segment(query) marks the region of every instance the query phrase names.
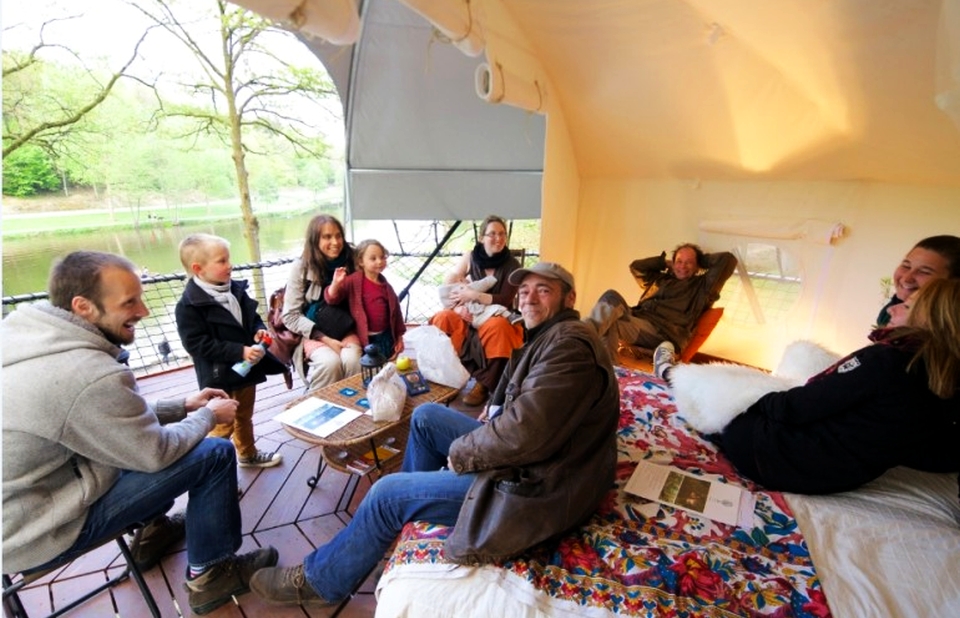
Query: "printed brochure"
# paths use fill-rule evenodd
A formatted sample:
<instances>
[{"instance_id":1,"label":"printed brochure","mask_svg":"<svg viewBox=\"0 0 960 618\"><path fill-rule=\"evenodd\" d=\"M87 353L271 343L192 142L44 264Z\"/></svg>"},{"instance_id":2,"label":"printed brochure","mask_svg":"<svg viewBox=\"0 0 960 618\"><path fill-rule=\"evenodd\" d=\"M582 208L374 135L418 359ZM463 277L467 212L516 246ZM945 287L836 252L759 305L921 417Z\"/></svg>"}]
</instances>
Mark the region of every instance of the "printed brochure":
<instances>
[{"instance_id":1,"label":"printed brochure","mask_svg":"<svg viewBox=\"0 0 960 618\"><path fill-rule=\"evenodd\" d=\"M625 491L649 500L676 507L726 524L749 528L753 525L755 498L752 493L740 487L687 473L671 467L641 460L625 486Z\"/></svg>"},{"instance_id":2,"label":"printed brochure","mask_svg":"<svg viewBox=\"0 0 960 618\"><path fill-rule=\"evenodd\" d=\"M364 413L359 411L315 397L310 397L274 417L277 421L289 426L323 438L327 437Z\"/></svg>"}]
</instances>

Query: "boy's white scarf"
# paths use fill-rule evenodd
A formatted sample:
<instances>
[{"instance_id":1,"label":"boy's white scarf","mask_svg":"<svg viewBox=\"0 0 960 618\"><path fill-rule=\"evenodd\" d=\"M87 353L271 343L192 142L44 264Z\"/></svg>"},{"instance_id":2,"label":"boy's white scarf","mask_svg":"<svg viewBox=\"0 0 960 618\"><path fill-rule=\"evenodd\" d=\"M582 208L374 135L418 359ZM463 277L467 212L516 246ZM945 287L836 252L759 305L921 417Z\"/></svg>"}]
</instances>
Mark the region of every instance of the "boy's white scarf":
<instances>
[{"instance_id":1,"label":"boy's white scarf","mask_svg":"<svg viewBox=\"0 0 960 618\"><path fill-rule=\"evenodd\" d=\"M231 286L230 282L222 285L214 284L201 280L198 276L193 279L198 286L226 308L242 326L242 314L238 299L230 292Z\"/></svg>"}]
</instances>

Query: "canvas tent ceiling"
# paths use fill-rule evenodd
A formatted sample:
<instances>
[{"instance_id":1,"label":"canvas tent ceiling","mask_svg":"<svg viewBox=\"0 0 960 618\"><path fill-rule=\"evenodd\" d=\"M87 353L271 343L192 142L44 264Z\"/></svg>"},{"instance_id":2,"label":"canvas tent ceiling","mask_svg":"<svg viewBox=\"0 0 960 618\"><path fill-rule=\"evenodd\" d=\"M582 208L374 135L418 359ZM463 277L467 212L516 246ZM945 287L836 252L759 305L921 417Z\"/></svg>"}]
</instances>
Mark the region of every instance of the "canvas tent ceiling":
<instances>
[{"instance_id":1,"label":"canvas tent ceiling","mask_svg":"<svg viewBox=\"0 0 960 618\"><path fill-rule=\"evenodd\" d=\"M899 183L960 185L960 2L952 0L780 0L759 3L753 0L605 0L596 3L573 0L513 0L505 3L537 51L563 104L582 175L721 179L804 180L871 180Z\"/></svg>"},{"instance_id":2,"label":"canvas tent ceiling","mask_svg":"<svg viewBox=\"0 0 960 618\"><path fill-rule=\"evenodd\" d=\"M512 27L518 27L550 83L557 110L562 108L581 177L677 178L711 180L868 181L960 187L960 0L780 0L758 3L753 0L444 0L438 3L468 8L473 27L488 38L512 39ZM450 45L428 44L430 29L398 0L375 0L364 9L360 43L349 51L360 56L356 83L348 84L355 107L350 127L357 181L362 182L365 171L396 167L400 173L383 177L419 181L425 178L404 168L457 169L481 157L490 169L538 137L528 117L521 114L504 134L515 139L494 156L472 139L450 138L451 132L477 126L481 137L503 108L477 102L469 76L478 61L461 55ZM410 104L404 91L415 91L417 103ZM459 79L451 65L463 64ZM479 210L490 210L490 199ZM320 56L330 57L320 44Z\"/></svg>"},{"instance_id":3,"label":"canvas tent ceiling","mask_svg":"<svg viewBox=\"0 0 960 618\"><path fill-rule=\"evenodd\" d=\"M357 44L339 47L308 36L303 41L321 58L337 85L346 110L349 217L357 219L475 219L492 211L510 218L539 218L545 129L544 117L507 106L489 105L474 93L474 74L479 61L433 39L433 29L424 19L396 0L368 0L361 5L363 27Z\"/></svg>"}]
</instances>

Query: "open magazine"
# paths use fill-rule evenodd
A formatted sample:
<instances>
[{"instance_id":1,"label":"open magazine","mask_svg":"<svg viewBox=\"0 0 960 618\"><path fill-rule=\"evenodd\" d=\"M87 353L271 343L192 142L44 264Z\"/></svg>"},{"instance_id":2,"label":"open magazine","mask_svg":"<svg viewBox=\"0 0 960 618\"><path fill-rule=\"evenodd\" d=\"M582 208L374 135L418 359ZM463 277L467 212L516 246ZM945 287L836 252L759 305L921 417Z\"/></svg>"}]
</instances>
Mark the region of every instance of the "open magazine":
<instances>
[{"instance_id":1,"label":"open magazine","mask_svg":"<svg viewBox=\"0 0 960 618\"><path fill-rule=\"evenodd\" d=\"M274 417L279 422L322 438L326 437L363 414L359 411L315 397L310 397Z\"/></svg>"},{"instance_id":2,"label":"open magazine","mask_svg":"<svg viewBox=\"0 0 960 618\"><path fill-rule=\"evenodd\" d=\"M385 462L401 452L398 449L388 445L381 445L376 447L376 456L372 449L350 461L346 466L350 470L357 474L362 475L368 474L379 466L383 466Z\"/></svg>"},{"instance_id":3,"label":"open magazine","mask_svg":"<svg viewBox=\"0 0 960 618\"><path fill-rule=\"evenodd\" d=\"M726 524L749 528L753 525L755 498L752 493L740 487L693 475L668 466L641 460L625 486L625 491L649 500L676 507Z\"/></svg>"}]
</instances>

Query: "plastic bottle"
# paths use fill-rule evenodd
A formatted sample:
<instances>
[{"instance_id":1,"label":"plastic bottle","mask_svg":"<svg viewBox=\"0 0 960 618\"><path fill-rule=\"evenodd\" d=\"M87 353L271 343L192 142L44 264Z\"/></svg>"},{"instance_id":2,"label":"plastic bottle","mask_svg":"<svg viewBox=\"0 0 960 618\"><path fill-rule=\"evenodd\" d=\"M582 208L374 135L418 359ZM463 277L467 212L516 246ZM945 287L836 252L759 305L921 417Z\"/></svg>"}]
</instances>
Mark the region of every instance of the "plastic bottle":
<instances>
[{"instance_id":1,"label":"plastic bottle","mask_svg":"<svg viewBox=\"0 0 960 618\"><path fill-rule=\"evenodd\" d=\"M252 368L256 363L244 360L233 365L232 370L243 377L246 377ZM267 348L272 342L270 336L265 334L262 338L261 342L257 343L254 347L258 347L265 352Z\"/></svg>"}]
</instances>

